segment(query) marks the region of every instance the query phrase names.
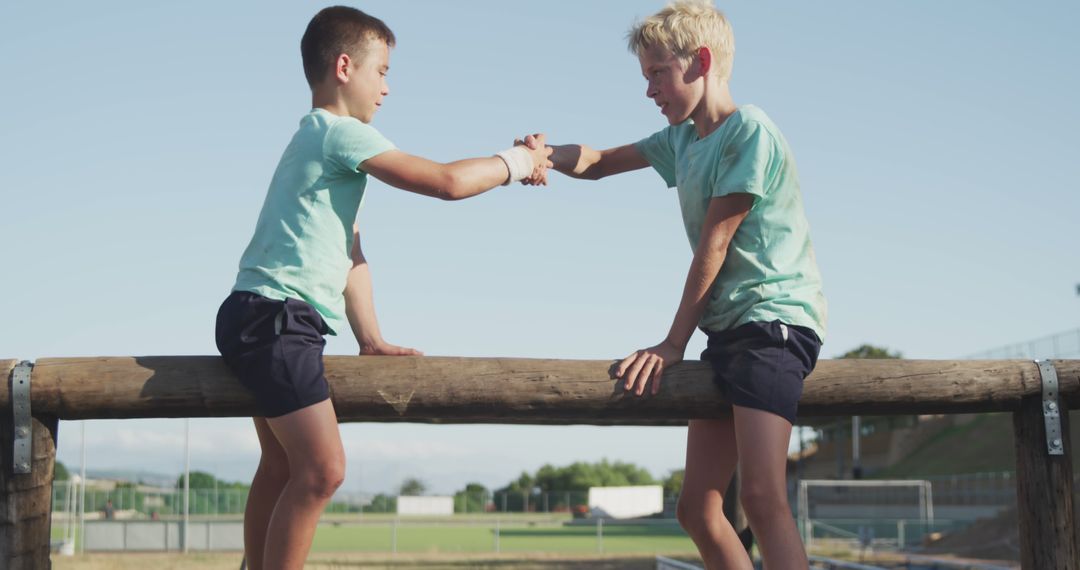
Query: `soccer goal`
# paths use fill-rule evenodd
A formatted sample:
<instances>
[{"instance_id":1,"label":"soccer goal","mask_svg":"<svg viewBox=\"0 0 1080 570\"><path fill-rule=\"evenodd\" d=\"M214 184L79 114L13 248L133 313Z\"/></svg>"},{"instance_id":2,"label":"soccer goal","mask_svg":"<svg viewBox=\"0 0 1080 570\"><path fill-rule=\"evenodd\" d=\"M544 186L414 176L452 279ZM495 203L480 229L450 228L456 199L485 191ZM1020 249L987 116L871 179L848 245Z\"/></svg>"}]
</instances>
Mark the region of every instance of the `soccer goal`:
<instances>
[{"instance_id":1,"label":"soccer goal","mask_svg":"<svg viewBox=\"0 0 1080 570\"><path fill-rule=\"evenodd\" d=\"M801 480L798 491L798 516L806 547L810 548L813 542L815 525L835 530L842 538L860 539L855 529L873 528L873 522L918 520L922 529L933 528L934 514L931 483L926 480ZM903 544L905 538L897 536L898 544Z\"/></svg>"}]
</instances>

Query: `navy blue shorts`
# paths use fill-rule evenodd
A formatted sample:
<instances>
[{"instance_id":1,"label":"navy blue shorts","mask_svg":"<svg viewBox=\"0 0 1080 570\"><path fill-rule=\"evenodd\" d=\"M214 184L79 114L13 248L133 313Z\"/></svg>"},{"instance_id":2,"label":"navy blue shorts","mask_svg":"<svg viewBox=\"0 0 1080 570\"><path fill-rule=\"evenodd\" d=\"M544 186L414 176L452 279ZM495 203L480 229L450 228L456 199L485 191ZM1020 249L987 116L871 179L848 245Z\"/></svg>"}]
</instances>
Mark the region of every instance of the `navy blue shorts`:
<instances>
[{"instance_id":1,"label":"navy blue shorts","mask_svg":"<svg viewBox=\"0 0 1080 570\"><path fill-rule=\"evenodd\" d=\"M763 410L782 417L794 425L796 418L797 405L802 392L804 380L814 368L820 351L821 342L814 331L806 327L787 325L779 321L766 322L751 322L726 331L715 332L705 331L708 336L707 348L701 355L701 359L710 362L714 370L714 378L726 400L730 405Z\"/></svg>"},{"instance_id":2,"label":"navy blue shorts","mask_svg":"<svg viewBox=\"0 0 1080 570\"><path fill-rule=\"evenodd\" d=\"M330 397L323 365L324 335L328 333L328 325L310 304L296 299L274 300L250 292L234 291L225 299L218 312L216 326L216 344L226 363L243 385L253 393L262 417L278 417L320 402Z\"/></svg>"}]
</instances>

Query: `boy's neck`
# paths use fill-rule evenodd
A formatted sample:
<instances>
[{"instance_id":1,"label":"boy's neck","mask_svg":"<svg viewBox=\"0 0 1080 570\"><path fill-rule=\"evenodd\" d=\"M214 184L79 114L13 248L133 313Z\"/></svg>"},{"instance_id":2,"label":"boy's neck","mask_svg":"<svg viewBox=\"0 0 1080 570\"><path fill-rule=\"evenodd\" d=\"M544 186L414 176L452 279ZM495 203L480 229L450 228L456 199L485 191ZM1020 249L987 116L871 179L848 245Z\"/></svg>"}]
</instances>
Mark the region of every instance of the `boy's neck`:
<instances>
[{"instance_id":1,"label":"boy's neck","mask_svg":"<svg viewBox=\"0 0 1080 570\"><path fill-rule=\"evenodd\" d=\"M698 107L691 115L699 138L704 138L717 129L731 115L738 109L731 96L727 81L706 81L706 88Z\"/></svg>"},{"instance_id":2,"label":"boy's neck","mask_svg":"<svg viewBox=\"0 0 1080 570\"><path fill-rule=\"evenodd\" d=\"M345 117L350 116L348 107L337 89L329 89L320 86L312 90L312 108L320 108L336 115Z\"/></svg>"}]
</instances>

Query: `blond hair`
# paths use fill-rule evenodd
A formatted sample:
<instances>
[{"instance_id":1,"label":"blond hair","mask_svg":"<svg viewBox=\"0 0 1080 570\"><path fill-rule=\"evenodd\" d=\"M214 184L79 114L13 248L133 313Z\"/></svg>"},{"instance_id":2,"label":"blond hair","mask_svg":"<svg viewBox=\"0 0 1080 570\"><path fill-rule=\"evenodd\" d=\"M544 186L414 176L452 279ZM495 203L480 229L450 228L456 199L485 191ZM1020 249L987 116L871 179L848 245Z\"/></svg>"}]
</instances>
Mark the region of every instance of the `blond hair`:
<instances>
[{"instance_id":1,"label":"blond hair","mask_svg":"<svg viewBox=\"0 0 1080 570\"><path fill-rule=\"evenodd\" d=\"M701 47L708 47L713 55L713 70L723 82L730 77L735 50L733 33L730 24L722 12L714 6L711 0L676 0L655 14L634 25L627 34L628 46L631 52L640 55L646 50L657 46L665 48L681 59L689 61Z\"/></svg>"}]
</instances>

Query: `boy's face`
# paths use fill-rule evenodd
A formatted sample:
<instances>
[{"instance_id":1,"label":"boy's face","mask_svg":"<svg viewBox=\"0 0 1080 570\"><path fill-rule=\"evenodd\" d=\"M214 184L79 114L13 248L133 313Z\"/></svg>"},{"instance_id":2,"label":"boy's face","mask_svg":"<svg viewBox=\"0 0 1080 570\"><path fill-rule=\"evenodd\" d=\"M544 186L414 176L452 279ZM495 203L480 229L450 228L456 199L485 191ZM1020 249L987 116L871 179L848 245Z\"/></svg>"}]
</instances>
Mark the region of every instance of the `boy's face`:
<instances>
[{"instance_id":1,"label":"boy's face","mask_svg":"<svg viewBox=\"0 0 1080 570\"><path fill-rule=\"evenodd\" d=\"M702 76L694 71L695 66L686 63L664 47L656 46L642 51L638 56L642 72L648 84L646 95L660 107L660 111L668 120L669 124L673 125L681 123L688 119L701 102L704 90Z\"/></svg>"},{"instance_id":2,"label":"boy's face","mask_svg":"<svg viewBox=\"0 0 1080 570\"><path fill-rule=\"evenodd\" d=\"M344 93L347 100L350 115L365 123L369 123L381 104L383 99L389 92L386 77L389 67L389 48L384 41L372 38L368 42L360 61L354 63L347 83L344 87Z\"/></svg>"}]
</instances>

